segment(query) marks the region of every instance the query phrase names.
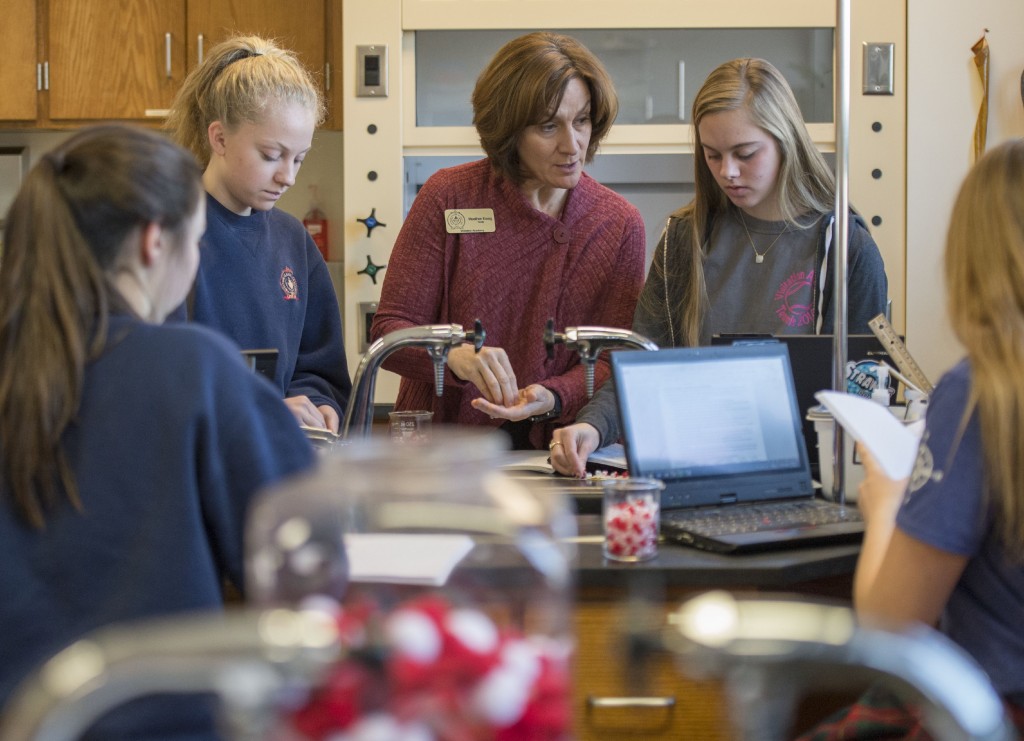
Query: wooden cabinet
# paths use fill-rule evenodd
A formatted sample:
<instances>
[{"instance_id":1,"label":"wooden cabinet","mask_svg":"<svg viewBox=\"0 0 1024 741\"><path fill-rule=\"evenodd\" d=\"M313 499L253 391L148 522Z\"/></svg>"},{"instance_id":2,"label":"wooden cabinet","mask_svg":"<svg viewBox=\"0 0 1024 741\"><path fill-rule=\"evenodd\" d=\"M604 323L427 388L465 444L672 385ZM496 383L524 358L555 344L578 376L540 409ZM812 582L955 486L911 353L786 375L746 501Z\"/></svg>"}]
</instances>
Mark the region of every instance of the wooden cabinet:
<instances>
[{"instance_id":1,"label":"wooden cabinet","mask_svg":"<svg viewBox=\"0 0 1024 741\"><path fill-rule=\"evenodd\" d=\"M627 626L637 627L637 621L655 621L661 626L669 612L700 591L676 591L660 605L648 606L650 613L641 616L623 600L622 591L597 588L582 589L573 615L577 641L574 663L573 738L579 741L670 741L685 739L704 741L731 741L737 737L727 694L722 681L693 678L680 669L677 658L667 652L628 652ZM803 687L798 690L789 737L794 737L811 729L829 715L855 702L873 679L870 672L858 674L850 670L843 685L825 683L820 687ZM849 579L841 579L810 583L801 587L817 598L828 598L840 603L848 601Z\"/></svg>"},{"instance_id":2,"label":"wooden cabinet","mask_svg":"<svg viewBox=\"0 0 1024 741\"><path fill-rule=\"evenodd\" d=\"M185 26L185 0L162 0L156 3L143 0L49 0L47 13L49 78L49 118L54 121L102 119L142 119L158 117L168 107L185 74L182 42Z\"/></svg>"},{"instance_id":3,"label":"wooden cabinet","mask_svg":"<svg viewBox=\"0 0 1024 741\"><path fill-rule=\"evenodd\" d=\"M218 2L190 3L187 20L187 59L190 68L198 64L212 47L237 32L275 39L278 44L295 52L304 65L311 70L323 70L326 56L323 22L325 15L325 0L291 0L287 4L276 0L240 0L236 2L224 1Z\"/></svg>"},{"instance_id":4,"label":"wooden cabinet","mask_svg":"<svg viewBox=\"0 0 1024 741\"><path fill-rule=\"evenodd\" d=\"M0 64L0 120L33 121L38 117L37 68L37 33L36 0L4 0L3 21L0 25L0 41L4 57Z\"/></svg>"},{"instance_id":5,"label":"wooden cabinet","mask_svg":"<svg viewBox=\"0 0 1024 741\"><path fill-rule=\"evenodd\" d=\"M74 126L94 120L161 121L184 77L211 47L235 32L267 36L295 51L325 89L328 101L328 124L341 124L340 95L332 101L334 47L340 42L340 0L294 0L288 4L273 0L97 0L5 0L5 19L0 35L9 54L0 68L0 121L59 127ZM36 92L36 65L39 64L40 92Z\"/></svg>"},{"instance_id":6,"label":"wooden cabinet","mask_svg":"<svg viewBox=\"0 0 1024 741\"><path fill-rule=\"evenodd\" d=\"M574 671L574 737L580 741L657 741L661 739L700 739L704 741L728 741L731 737L726 701L720 683L694 680L685 676L666 652L643 655L629 655L626 628L634 620L621 592L614 590L582 589L576 607L573 623L577 640ZM677 601L668 601L657 608L660 622Z\"/></svg>"},{"instance_id":7,"label":"wooden cabinet","mask_svg":"<svg viewBox=\"0 0 1024 741\"><path fill-rule=\"evenodd\" d=\"M189 3L187 18L187 63L190 69L199 63L213 46L238 32L273 38L278 44L295 52L303 64L312 72L324 91L328 102L328 127L336 120L340 129L340 113L335 117L332 110L333 97L341 97L331 95L334 75L332 50L336 41L340 44L340 29L333 29L333 16L340 17L340 0L293 0L287 4L277 0L220 0L215 2Z\"/></svg>"}]
</instances>

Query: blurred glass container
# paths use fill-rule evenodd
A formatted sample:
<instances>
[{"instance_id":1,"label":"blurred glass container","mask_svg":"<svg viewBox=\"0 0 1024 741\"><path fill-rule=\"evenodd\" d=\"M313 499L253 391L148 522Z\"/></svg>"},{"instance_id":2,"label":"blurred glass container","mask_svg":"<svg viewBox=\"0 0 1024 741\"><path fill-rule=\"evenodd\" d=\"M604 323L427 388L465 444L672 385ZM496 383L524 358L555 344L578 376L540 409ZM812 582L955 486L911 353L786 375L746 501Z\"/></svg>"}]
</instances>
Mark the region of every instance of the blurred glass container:
<instances>
[{"instance_id":1,"label":"blurred glass container","mask_svg":"<svg viewBox=\"0 0 1024 741\"><path fill-rule=\"evenodd\" d=\"M307 738L327 738L337 734L385 733L384 737L451 738L568 739L571 716L570 677L572 592L571 539L577 533L570 503L561 493L535 493L499 470L509 440L502 433L447 427L433 430L429 440L413 446L396 446L384 437L365 438L323 455L317 473L271 489L254 507L247 532L249 598L263 604L320 605L334 613L352 653L320 691L294 712L294 729ZM339 588L341 573L347 574L347 588Z\"/></svg>"}]
</instances>

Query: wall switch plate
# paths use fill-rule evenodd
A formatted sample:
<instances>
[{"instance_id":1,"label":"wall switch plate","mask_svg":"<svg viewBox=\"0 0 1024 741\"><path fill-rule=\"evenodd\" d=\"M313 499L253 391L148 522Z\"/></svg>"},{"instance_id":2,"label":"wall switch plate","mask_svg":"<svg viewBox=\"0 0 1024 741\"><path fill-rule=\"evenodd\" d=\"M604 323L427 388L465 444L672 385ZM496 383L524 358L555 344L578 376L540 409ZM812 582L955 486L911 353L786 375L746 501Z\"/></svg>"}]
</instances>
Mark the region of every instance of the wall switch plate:
<instances>
[{"instance_id":1,"label":"wall switch plate","mask_svg":"<svg viewBox=\"0 0 1024 741\"><path fill-rule=\"evenodd\" d=\"M356 96L384 98L388 96L388 45L358 45L356 49L357 55L357 77Z\"/></svg>"},{"instance_id":2,"label":"wall switch plate","mask_svg":"<svg viewBox=\"0 0 1024 741\"><path fill-rule=\"evenodd\" d=\"M360 332L358 340L358 351L363 354L367 352L371 343L370 331L373 319L378 306L378 302L359 302L357 306L358 310L358 324Z\"/></svg>"},{"instance_id":3,"label":"wall switch plate","mask_svg":"<svg viewBox=\"0 0 1024 741\"><path fill-rule=\"evenodd\" d=\"M863 95L893 95L894 57L894 44L890 42L865 42L863 46Z\"/></svg>"}]
</instances>

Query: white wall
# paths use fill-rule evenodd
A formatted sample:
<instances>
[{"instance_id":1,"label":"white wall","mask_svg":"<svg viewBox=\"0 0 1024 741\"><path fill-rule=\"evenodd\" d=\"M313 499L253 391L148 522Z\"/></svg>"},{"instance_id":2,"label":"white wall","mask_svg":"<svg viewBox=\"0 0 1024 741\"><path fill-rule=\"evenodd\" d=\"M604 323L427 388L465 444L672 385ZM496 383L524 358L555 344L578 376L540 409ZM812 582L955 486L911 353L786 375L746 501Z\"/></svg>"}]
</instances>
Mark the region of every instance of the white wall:
<instances>
[{"instance_id":1,"label":"white wall","mask_svg":"<svg viewBox=\"0 0 1024 741\"><path fill-rule=\"evenodd\" d=\"M942 259L948 216L959 185L973 161L973 133L983 90L970 51L987 27L990 57L988 147L1012 137L1024 136L1024 116L1020 88L1021 73L1024 68L1024 2L1017 0L908 0L908 11L907 316L906 331L908 348L933 382L961 356L962 350L953 337L946 317Z\"/></svg>"}]
</instances>

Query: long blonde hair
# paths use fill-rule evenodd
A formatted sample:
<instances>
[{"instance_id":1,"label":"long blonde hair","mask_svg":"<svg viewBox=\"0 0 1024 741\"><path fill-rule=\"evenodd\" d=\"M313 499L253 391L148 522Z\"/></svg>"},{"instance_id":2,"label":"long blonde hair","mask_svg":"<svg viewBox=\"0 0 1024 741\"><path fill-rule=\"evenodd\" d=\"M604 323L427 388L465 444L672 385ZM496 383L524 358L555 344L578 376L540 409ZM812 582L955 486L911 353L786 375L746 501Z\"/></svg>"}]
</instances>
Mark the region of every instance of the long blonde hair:
<instances>
[{"instance_id":1,"label":"long blonde hair","mask_svg":"<svg viewBox=\"0 0 1024 741\"><path fill-rule=\"evenodd\" d=\"M295 102L312 111L317 125L323 122L325 109L321 94L309 73L292 53L277 46L272 41L255 36L236 36L216 45L199 65L186 77L173 102L165 126L179 144L192 151L203 168L208 165L211 155L208 134L209 124L220 120L229 131L244 123L262 123L268 105Z\"/></svg>"},{"instance_id":2,"label":"long blonde hair","mask_svg":"<svg viewBox=\"0 0 1024 741\"><path fill-rule=\"evenodd\" d=\"M1024 139L999 145L980 159L964 180L952 212L945 257L947 291L952 327L966 349L972 372L970 399L965 417L977 409L985 460L986 490L997 506L999 529L1006 551L1024 560L1024 357Z\"/></svg>"},{"instance_id":3,"label":"long blonde hair","mask_svg":"<svg viewBox=\"0 0 1024 741\"><path fill-rule=\"evenodd\" d=\"M717 183L704 158L699 126L705 116L746 108L756 125L773 137L779 146L778 204L784 219L798 227L807 226L797 223L799 217L811 213L827 213L833 206L835 189L833 173L809 136L798 105L790 87L780 71L764 59L740 58L724 63L711 72L697 94L692 107L694 139L695 196L693 201L675 212L672 216L684 219L689 225L687 252L693 257L687 268L691 283L682 299L680 327L683 344L699 345L701 326L708 307L708 301L703 266L708 247L707 243L715 220L735 208Z\"/></svg>"}]
</instances>

